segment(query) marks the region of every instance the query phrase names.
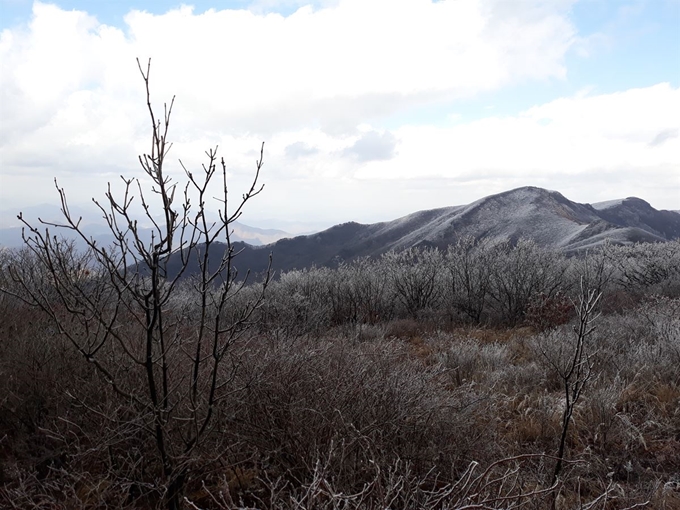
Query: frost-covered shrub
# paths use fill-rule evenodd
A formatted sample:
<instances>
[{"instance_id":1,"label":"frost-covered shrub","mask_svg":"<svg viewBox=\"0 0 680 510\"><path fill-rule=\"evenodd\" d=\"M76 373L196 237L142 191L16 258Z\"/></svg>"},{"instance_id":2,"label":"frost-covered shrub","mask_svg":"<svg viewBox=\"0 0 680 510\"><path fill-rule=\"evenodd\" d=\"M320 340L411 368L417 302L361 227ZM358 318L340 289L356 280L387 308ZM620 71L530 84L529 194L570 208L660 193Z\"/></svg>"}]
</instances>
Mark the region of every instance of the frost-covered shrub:
<instances>
[{"instance_id":1,"label":"frost-covered shrub","mask_svg":"<svg viewBox=\"0 0 680 510\"><path fill-rule=\"evenodd\" d=\"M576 422L580 435L584 436L601 451L606 451L609 446L609 442L616 433L616 429L619 425L617 405L625 388L625 384L618 376L611 379L601 374L599 380L594 381L591 388L587 391L582 404L576 411Z\"/></svg>"},{"instance_id":2,"label":"frost-covered shrub","mask_svg":"<svg viewBox=\"0 0 680 510\"><path fill-rule=\"evenodd\" d=\"M443 255L439 250L431 248L412 248L399 252L388 252L381 258L381 265L385 266L389 274L389 279L402 316L417 318L424 312L440 306L443 293L442 277L443 273Z\"/></svg>"},{"instance_id":3,"label":"frost-covered shrub","mask_svg":"<svg viewBox=\"0 0 680 510\"><path fill-rule=\"evenodd\" d=\"M470 237L465 237L449 247L444 258L444 266L445 270L444 281L446 286L445 301L454 316L478 325L487 320L486 314L491 290L491 267L495 258L495 253L498 247L489 241L478 241Z\"/></svg>"},{"instance_id":4,"label":"frost-covered shrub","mask_svg":"<svg viewBox=\"0 0 680 510\"><path fill-rule=\"evenodd\" d=\"M628 291L654 293L675 297L680 296L680 240L663 243L641 243L625 246L608 246L607 255L616 272L615 277L618 284Z\"/></svg>"},{"instance_id":5,"label":"frost-covered shrub","mask_svg":"<svg viewBox=\"0 0 680 510\"><path fill-rule=\"evenodd\" d=\"M547 387L547 372L546 368L535 361L519 363L508 363L503 367L488 375L489 382L496 390L507 394L518 393L522 394L534 391L538 388L542 389Z\"/></svg>"},{"instance_id":6,"label":"frost-covered shrub","mask_svg":"<svg viewBox=\"0 0 680 510\"><path fill-rule=\"evenodd\" d=\"M566 275L566 281L565 290L572 290L575 298L580 290L582 286L606 297L617 288L616 281L616 268L610 255L614 246L607 241L601 246L581 253L569 259L569 266Z\"/></svg>"},{"instance_id":7,"label":"frost-covered shrub","mask_svg":"<svg viewBox=\"0 0 680 510\"><path fill-rule=\"evenodd\" d=\"M629 383L641 373L648 372L651 376L680 382L677 368L680 363L680 299L655 298L621 314L602 315L593 339L596 349L597 369L613 377L618 375Z\"/></svg>"},{"instance_id":8,"label":"frost-covered shrub","mask_svg":"<svg viewBox=\"0 0 680 510\"><path fill-rule=\"evenodd\" d=\"M539 247L533 241L520 239L514 247L508 242L501 243L496 250L493 263L489 268L491 275L491 287L490 291L491 303L500 321L509 325L517 325L524 320L532 302L538 296L553 298L566 282L564 276L567 269L567 261L560 253Z\"/></svg>"},{"instance_id":9,"label":"frost-covered shrub","mask_svg":"<svg viewBox=\"0 0 680 510\"><path fill-rule=\"evenodd\" d=\"M472 337L459 341L453 340L449 348L439 355L440 360L450 371L458 385L470 380L482 378L496 371L500 370L510 362L510 351L508 346L498 343L481 343Z\"/></svg>"},{"instance_id":10,"label":"frost-covered shrub","mask_svg":"<svg viewBox=\"0 0 680 510\"><path fill-rule=\"evenodd\" d=\"M450 476L460 460L465 458L490 438L475 430L477 413L481 410L479 396L467 387L453 392L446 384L445 367L439 364L424 364L409 355L408 345L399 341L350 342L345 339L335 338L310 341L269 343L251 351L242 374L249 376L237 403L230 403L228 412L237 421L224 427L237 435L239 442L267 455L266 463L299 480L311 477L317 458L337 447L343 454L332 460L332 471L340 489L347 491L360 490L375 466L383 467L399 459L409 462L419 474L431 472Z\"/></svg>"},{"instance_id":11,"label":"frost-covered shrub","mask_svg":"<svg viewBox=\"0 0 680 510\"><path fill-rule=\"evenodd\" d=\"M390 320L394 309L393 288L390 284L390 275L388 265L368 258L362 258L349 263L340 264L336 272L335 283L331 297L334 309L334 322L371 323Z\"/></svg>"},{"instance_id":12,"label":"frost-covered shrub","mask_svg":"<svg viewBox=\"0 0 680 510\"><path fill-rule=\"evenodd\" d=\"M290 271L282 274L278 281L272 283L267 292L267 297L260 311L264 326L269 330L277 330L288 336L298 336L310 333L318 334L328 329L331 322L332 310L330 297L331 293L330 285L335 279L335 272L328 268L311 268L307 269Z\"/></svg>"}]
</instances>

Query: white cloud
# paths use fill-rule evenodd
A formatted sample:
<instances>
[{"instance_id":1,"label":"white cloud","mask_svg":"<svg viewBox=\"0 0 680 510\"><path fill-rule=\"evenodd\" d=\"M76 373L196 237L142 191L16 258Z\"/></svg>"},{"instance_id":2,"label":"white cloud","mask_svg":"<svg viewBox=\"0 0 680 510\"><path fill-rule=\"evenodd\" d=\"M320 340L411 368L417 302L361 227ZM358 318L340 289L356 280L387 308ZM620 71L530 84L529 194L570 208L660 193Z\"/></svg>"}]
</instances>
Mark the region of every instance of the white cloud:
<instances>
[{"instance_id":1,"label":"white cloud","mask_svg":"<svg viewBox=\"0 0 680 510\"><path fill-rule=\"evenodd\" d=\"M91 15L37 2L29 25L4 30L0 36L0 162L0 199L11 208L30 202L54 201L52 177L57 176L75 201L103 195L107 180L116 179L118 174L139 175L137 155L147 149L149 128L142 81L133 58L153 56L151 75L152 102L159 108L177 94L170 134L175 143L171 155L182 160L191 168L200 166L205 149L219 145L235 188L244 187L253 170L262 139L266 141L264 174L266 192L255 207L257 218L314 216L320 221L385 219L417 209L461 203L517 185L547 183L561 179L566 187L572 174L587 175L594 180L617 171L631 181L643 172L655 172L665 184L660 197L679 182L667 172L678 170L678 138L670 135L678 128L678 90L666 85L605 96L584 95L554 101L512 117L492 117L472 122L450 115L450 127L434 127L422 124L391 126L388 132L380 120L419 105L464 98L532 80L564 79L566 53L579 39L567 14L572 0L460 1L328 0L309 6L298 0L260 0L249 10L211 10L198 15L185 6L158 16L134 10L126 16L126 29L104 26ZM273 5L297 10L289 17L265 12ZM175 162L168 171L178 178L182 171ZM607 198L619 196L613 187Z\"/></svg>"},{"instance_id":2,"label":"white cloud","mask_svg":"<svg viewBox=\"0 0 680 510\"><path fill-rule=\"evenodd\" d=\"M394 157L398 141L396 137L390 132L385 132L381 133L373 129L362 134L353 144L342 151L342 155L347 156L358 162L363 163L371 161L383 161L390 160Z\"/></svg>"},{"instance_id":3,"label":"white cloud","mask_svg":"<svg viewBox=\"0 0 680 510\"><path fill-rule=\"evenodd\" d=\"M297 173L307 183L315 183L317 191L312 195L286 188L286 195L303 196L301 200L312 208L346 210L346 219L373 221L392 218L413 210L467 203L482 196L525 185L535 185L559 190L571 199L587 203L635 195L650 201L657 208L677 209L680 202L680 139L675 135L680 124L680 90L667 84L612 94L590 96L581 94L534 107L515 116L491 117L471 122L457 122L448 127L408 125L395 130L394 135L399 141L398 150L389 161L372 160L359 164L334 157L337 150L336 140L318 131L301 133L300 139L313 140L318 152L304 161L309 173ZM342 176L346 178L343 185L365 216L351 217L354 207L347 208L346 195L336 193ZM363 134L345 138L345 151L354 147ZM288 166L280 163L274 151L272 165L284 169ZM280 144L275 137L272 146Z\"/></svg>"},{"instance_id":4,"label":"white cloud","mask_svg":"<svg viewBox=\"0 0 680 510\"><path fill-rule=\"evenodd\" d=\"M158 15L133 10L126 17L126 31L99 25L93 17L77 11L63 11L52 5L35 3L33 20L27 30L4 30L0 45L3 62L2 92L13 91L15 98L39 108L44 121L69 94L84 89L96 89L99 95L112 96L118 101L139 86L133 56L153 56L154 95L163 99L175 93L198 125L224 128L226 118L233 133L245 129L262 132L314 122L347 126L363 121L366 116L387 114L406 104L443 96L460 97L528 78L547 78L564 76L563 58L575 31L560 11L536 17L529 8L501 16L482 2L361 0L345 0L324 8L302 7L287 18L277 14L260 15L244 10L209 11L195 16L189 6Z\"/></svg>"},{"instance_id":5,"label":"white cloud","mask_svg":"<svg viewBox=\"0 0 680 510\"><path fill-rule=\"evenodd\" d=\"M318 149L307 144L307 143L300 141L289 144L285 147L284 151L287 158L294 159L302 158L318 153Z\"/></svg>"},{"instance_id":6,"label":"white cloud","mask_svg":"<svg viewBox=\"0 0 680 510\"><path fill-rule=\"evenodd\" d=\"M680 137L680 129L674 128L669 128L667 129L663 129L657 133L653 140L650 141L649 145L653 147L653 146L657 146L663 144L668 140Z\"/></svg>"},{"instance_id":7,"label":"white cloud","mask_svg":"<svg viewBox=\"0 0 680 510\"><path fill-rule=\"evenodd\" d=\"M361 178L412 178L426 177L472 179L485 173L516 178L548 177L554 174L586 177L592 172L625 170L641 173L653 168L671 165L679 170L674 179L677 186L680 174L680 141L675 135L680 122L680 90L664 83L656 86L613 94L559 99L530 109L515 117L492 117L447 128L404 126L395 133L400 139L399 156L388 165L377 164L365 165L357 176ZM658 138L665 133L661 144Z\"/></svg>"}]
</instances>

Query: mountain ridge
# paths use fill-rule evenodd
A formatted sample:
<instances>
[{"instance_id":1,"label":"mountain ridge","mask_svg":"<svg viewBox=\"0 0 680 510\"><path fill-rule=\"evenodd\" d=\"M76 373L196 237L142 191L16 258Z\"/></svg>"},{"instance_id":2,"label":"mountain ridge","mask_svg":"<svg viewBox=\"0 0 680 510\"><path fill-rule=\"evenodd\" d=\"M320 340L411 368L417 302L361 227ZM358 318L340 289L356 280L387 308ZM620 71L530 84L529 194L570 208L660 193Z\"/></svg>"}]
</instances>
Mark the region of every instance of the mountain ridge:
<instances>
[{"instance_id":1,"label":"mountain ridge","mask_svg":"<svg viewBox=\"0 0 680 510\"><path fill-rule=\"evenodd\" d=\"M391 250L399 250L420 246L430 246L444 249L464 236L495 241L507 239L514 243L521 238L529 238L544 247L574 253L600 245L607 239L618 244L628 244L638 242L665 242L680 238L680 214L672 211L658 211L644 200L632 197L593 204L583 204L571 201L558 192L530 186L527 186L484 197L469 204L418 211L391 221L368 224L349 222L336 225L318 233L279 240L273 243L257 247L242 243L237 246L242 251L234 262L236 267L257 273L266 270L270 251L273 255L275 271L285 271L315 266L331 266L360 257L374 257ZM213 245L216 258L222 248Z\"/></svg>"},{"instance_id":2,"label":"mountain ridge","mask_svg":"<svg viewBox=\"0 0 680 510\"><path fill-rule=\"evenodd\" d=\"M435 247L443 249L464 237L494 241L509 239L512 243L521 238L531 239L543 247L574 253L598 246L607 240L619 244L642 242L666 242L680 238L680 213L675 211L657 210L644 200L633 197L589 204L574 203L559 192L531 186L526 186L484 197L467 204L418 211L390 221L368 224L353 222L342 223L316 233L291 237L280 231L246 227L239 224L232 224L234 248L240 253L234 260L234 265L242 275L248 271L258 273L265 271L269 262L269 254L273 253L274 269L279 272L316 266L332 266L361 257L375 257L391 250L401 250L413 247ZM210 260L216 261L221 258L226 245L216 243L211 246ZM179 254L173 254L169 266L169 277L179 271ZM255 244L248 236L259 240L266 239L267 235L279 236L274 242ZM88 224L85 230L100 227ZM194 272L191 266L185 274ZM239 232L244 227L249 231Z\"/></svg>"}]
</instances>

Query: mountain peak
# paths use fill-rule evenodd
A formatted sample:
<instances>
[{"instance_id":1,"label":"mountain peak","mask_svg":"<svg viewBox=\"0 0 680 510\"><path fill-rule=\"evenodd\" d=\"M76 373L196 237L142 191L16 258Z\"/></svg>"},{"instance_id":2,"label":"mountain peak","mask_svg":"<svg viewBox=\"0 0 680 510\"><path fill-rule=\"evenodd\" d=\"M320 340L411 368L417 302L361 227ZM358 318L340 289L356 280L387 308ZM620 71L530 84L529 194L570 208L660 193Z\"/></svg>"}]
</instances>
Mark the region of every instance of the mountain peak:
<instances>
[{"instance_id":1,"label":"mountain peak","mask_svg":"<svg viewBox=\"0 0 680 510\"><path fill-rule=\"evenodd\" d=\"M421 211L390 221L366 225L353 222L340 224L315 234L286 239L261 247L244 246L238 264L257 274L267 268L271 251L276 271L286 271L314 266L332 266L361 257L378 256L388 251L427 246L444 249L465 237L495 241L529 239L544 247L571 252L592 248L609 239L622 244L637 242L663 242L680 238L680 214L668 211L656 211L647 202L633 197L591 205L572 202L558 192L532 186L524 186L475 201L471 204Z\"/></svg>"},{"instance_id":2,"label":"mountain peak","mask_svg":"<svg viewBox=\"0 0 680 510\"><path fill-rule=\"evenodd\" d=\"M642 199L635 197L629 197L624 200L623 201L623 205L631 206L642 207L649 209L653 209L651 205L646 201Z\"/></svg>"}]
</instances>

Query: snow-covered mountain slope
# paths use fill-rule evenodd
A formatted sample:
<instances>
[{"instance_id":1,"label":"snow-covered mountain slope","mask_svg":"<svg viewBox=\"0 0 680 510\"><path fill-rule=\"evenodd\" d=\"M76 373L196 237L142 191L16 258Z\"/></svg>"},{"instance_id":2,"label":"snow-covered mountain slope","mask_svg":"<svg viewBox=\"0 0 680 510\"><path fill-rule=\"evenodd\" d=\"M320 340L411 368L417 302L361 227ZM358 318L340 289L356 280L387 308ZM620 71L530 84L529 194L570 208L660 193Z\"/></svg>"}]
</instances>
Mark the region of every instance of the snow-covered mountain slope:
<instances>
[{"instance_id":1,"label":"snow-covered mountain slope","mask_svg":"<svg viewBox=\"0 0 680 510\"><path fill-rule=\"evenodd\" d=\"M358 233L357 242L365 240L378 247L401 249L420 244L427 244L443 247L465 236L498 240L528 238L543 246L569 251L608 239L621 243L647 241L662 241L680 238L680 214L668 211L657 211L646 202L636 198L617 200L594 206L572 202L557 192L534 187L525 187L486 197L468 205L418 212L390 222L364 226L363 231Z\"/></svg>"},{"instance_id":2,"label":"snow-covered mountain slope","mask_svg":"<svg viewBox=\"0 0 680 510\"><path fill-rule=\"evenodd\" d=\"M654 210L646 201L635 198L628 198L594 205L574 203L557 192L534 187L524 187L483 198L468 205L420 211L392 221L367 225L352 222L339 225L315 234L280 240L268 245L255 247L244 244L236 266L256 272L262 271L267 267L269 252L273 253L274 267L280 271L306 267L332 265L364 256L375 256L393 249L403 249L414 246L435 246L444 248L465 236L495 240L529 238L542 246L572 252L595 247L607 239L620 244L639 242L662 242L680 238L680 213Z\"/></svg>"}]
</instances>

